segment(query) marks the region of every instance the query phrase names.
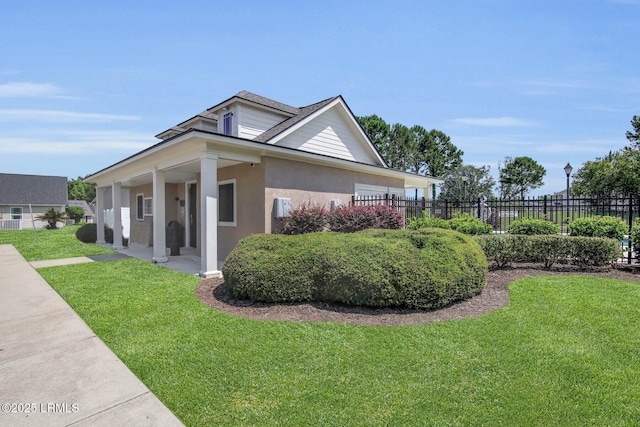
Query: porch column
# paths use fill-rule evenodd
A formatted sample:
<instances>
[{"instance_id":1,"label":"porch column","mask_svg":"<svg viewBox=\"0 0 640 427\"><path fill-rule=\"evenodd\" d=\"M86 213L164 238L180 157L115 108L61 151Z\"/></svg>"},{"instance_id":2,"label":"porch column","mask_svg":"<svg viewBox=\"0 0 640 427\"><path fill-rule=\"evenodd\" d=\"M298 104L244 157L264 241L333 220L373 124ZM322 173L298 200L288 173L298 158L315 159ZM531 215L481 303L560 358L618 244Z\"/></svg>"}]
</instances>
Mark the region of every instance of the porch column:
<instances>
[{"instance_id":1,"label":"porch column","mask_svg":"<svg viewBox=\"0 0 640 427\"><path fill-rule=\"evenodd\" d=\"M201 220L201 263L200 276L205 277L220 277L222 273L218 270L217 251L218 246L217 238L218 216L218 191L217 170L218 156L212 153L204 153L200 160L201 184L200 182Z\"/></svg>"},{"instance_id":2,"label":"porch column","mask_svg":"<svg viewBox=\"0 0 640 427\"><path fill-rule=\"evenodd\" d=\"M431 192L431 188L430 186L428 187L423 188L423 197L428 200L432 198Z\"/></svg>"},{"instance_id":3,"label":"porch column","mask_svg":"<svg viewBox=\"0 0 640 427\"><path fill-rule=\"evenodd\" d=\"M104 199L104 187L96 187L96 219L97 235L97 239L96 243L100 245L105 245L104 218L104 208L105 204Z\"/></svg>"},{"instance_id":4,"label":"porch column","mask_svg":"<svg viewBox=\"0 0 640 427\"><path fill-rule=\"evenodd\" d=\"M153 197L152 201L153 227L153 254L152 261L155 263L164 263L168 261L166 254L166 242L165 219L165 176L164 171L159 171L155 167L152 174L153 180Z\"/></svg>"},{"instance_id":5,"label":"porch column","mask_svg":"<svg viewBox=\"0 0 640 427\"><path fill-rule=\"evenodd\" d=\"M121 183L113 181L112 186L113 216L114 220L113 231L113 248L117 250L123 249L122 242L122 227L121 208L122 204L121 197Z\"/></svg>"}]
</instances>

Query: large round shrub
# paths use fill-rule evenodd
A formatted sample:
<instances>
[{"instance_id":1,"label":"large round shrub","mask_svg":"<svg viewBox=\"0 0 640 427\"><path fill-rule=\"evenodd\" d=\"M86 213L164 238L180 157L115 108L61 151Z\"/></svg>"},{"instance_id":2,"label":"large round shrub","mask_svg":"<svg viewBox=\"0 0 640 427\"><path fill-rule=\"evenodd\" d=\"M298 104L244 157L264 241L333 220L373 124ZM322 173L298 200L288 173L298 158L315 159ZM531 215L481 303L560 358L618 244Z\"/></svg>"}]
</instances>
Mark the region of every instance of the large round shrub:
<instances>
[{"instance_id":1,"label":"large round shrub","mask_svg":"<svg viewBox=\"0 0 640 427\"><path fill-rule=\"evenodd\" d=\"M76 234L77 239L85 243L96 243L97 239L97 224L93 223L89 223L82 226L77 229ZM105 241L108 243L113 243L113 230L105 225Z\"/></svg>"},{"instance_id":2,"label":"large round shrub","mask_svg":"<svg viewBox=\"0 0 640 427\"><path fill-rule=\"evenodd\" d=\"M486 282L487 261L479 245L472 238L451 230L437 229L426 229L417 231L383 230L368 230L350 234L334 233L314 233L290 236L269 234L253 235L242 240L227 258L222 271L229 291L237 298L269 302L317 301L369 306L399 306L413 308L438 308L480 294Z\"/></svg>"}]
</instances>

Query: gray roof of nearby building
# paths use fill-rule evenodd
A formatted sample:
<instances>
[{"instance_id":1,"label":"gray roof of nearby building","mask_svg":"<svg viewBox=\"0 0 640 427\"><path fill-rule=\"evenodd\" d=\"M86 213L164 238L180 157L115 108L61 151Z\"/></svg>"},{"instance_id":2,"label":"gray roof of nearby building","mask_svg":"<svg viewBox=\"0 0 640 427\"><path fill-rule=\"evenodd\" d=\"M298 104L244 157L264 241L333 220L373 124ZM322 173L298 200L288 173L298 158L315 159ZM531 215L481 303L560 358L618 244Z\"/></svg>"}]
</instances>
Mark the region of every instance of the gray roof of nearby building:
<instances>
[{"instance_id":1,"label":"gray roof of nearby building","mask_svg":"<svg viewBox=\"0 0 640 427\"><path fill-rule=\"evenodd\" d=\"M68 202L68 206L74 206L79 207L83 209L85 213L83 214L86 216L94 216L94 212L93 211L90 207L85 200L69 200Z\"/></svg>"},{"instance_id":2,"label":"gray roof of nearby building","mask_svg":"<svg viewBox=\"0 0 640 427\"><path fill-rule=\"evenodd\" d=\"M53 176L32 175L10 174L0 173L0 205L26 205L30 204L52 206L66 206L68 199L67 177Z\"/></svg>"}]
</instances>

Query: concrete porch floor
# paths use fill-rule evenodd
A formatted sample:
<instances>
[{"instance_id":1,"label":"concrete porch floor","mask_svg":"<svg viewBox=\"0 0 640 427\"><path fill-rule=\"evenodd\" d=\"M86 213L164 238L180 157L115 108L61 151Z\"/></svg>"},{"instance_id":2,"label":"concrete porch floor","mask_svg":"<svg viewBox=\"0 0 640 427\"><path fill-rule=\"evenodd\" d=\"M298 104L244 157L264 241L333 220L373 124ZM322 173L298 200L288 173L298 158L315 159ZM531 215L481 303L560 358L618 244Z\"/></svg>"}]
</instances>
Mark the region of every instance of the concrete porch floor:
<instances>
[{"instance_id":1,"label":"concrete porch floor","mask_svg":"<svg viewBox=\"0 0 640 427\"><path fill-rule=\"evenodd\" d=\"M193 275L199 275L201 264L200 250L190 247L181 247L179 256L170 256L170 251L167 247L167 254L168 262L164 263L157 263L161 266ZM120 253L150 262L152 262L153 252L153 247L149 247L141 245L133 244L126 248L118 250ZM222 269L223 261L218 260L218 270Z\"/></svg>"}]
</instances>

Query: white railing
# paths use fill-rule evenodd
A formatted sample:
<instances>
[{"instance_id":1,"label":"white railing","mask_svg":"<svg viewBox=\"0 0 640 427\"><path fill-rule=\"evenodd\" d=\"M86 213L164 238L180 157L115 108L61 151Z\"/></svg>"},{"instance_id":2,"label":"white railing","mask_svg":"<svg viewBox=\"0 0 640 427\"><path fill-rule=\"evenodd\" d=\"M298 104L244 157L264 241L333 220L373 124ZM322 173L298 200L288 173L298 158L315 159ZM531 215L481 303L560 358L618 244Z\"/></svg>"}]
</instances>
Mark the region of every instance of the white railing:
<instances>
[{"instance_id":1,"label":"white railing","mask_svg":"<svg viewBox=\"0 0 640 427\"><path fill-rule=\"evenodd\" d=\"M11 220L0 220L0 230L21 230L22 228L22 221L18 219L13 219Z\"/></svg>"}]
</instances>

